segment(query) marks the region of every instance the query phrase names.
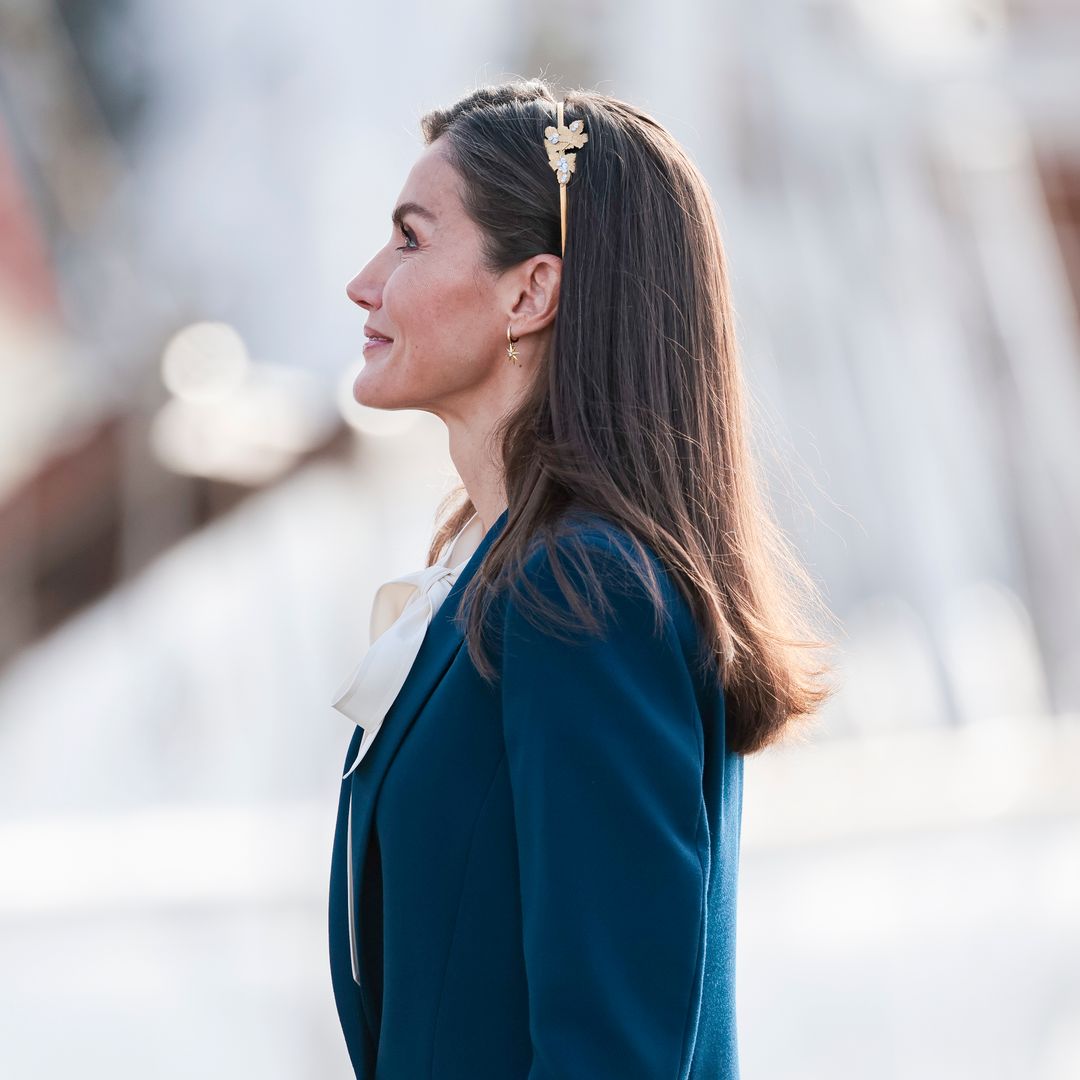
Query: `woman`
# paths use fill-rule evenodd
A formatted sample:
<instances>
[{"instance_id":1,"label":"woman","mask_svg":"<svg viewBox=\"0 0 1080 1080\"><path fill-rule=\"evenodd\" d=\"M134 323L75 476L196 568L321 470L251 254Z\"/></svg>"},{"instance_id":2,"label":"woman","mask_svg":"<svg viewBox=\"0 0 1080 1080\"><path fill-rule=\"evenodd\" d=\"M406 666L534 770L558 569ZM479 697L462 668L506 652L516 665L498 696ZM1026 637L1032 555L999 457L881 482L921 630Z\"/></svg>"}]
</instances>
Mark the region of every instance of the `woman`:
<instances>
[{"instance_id":1,"label":"woman","mask_svg":"<svg viewBox=\"0 0 1080 1080\"><path fill-rule=\"evenodd\" d=\"M646 1080L736 1077L735 916L744 757L775 741L792 718L810 715L829 692L806 657L802 606L818 597L763 508L744 443L743 404L723 252L705 183L685 153L656 121L623 101L585 90L558 101L542 80L483 88L422 119L426 148L406 178L387 243L348 285L348 296L367 312L365 363L354 384L355 399L370 407L425 409L444 420L464 491L434 538L427 568L384 585L375 598L371 649L334 700L358 724L346 756L330 879L330 959L336 1003L355 1074L384 1080Z\"/></svg>"}]
</instances>

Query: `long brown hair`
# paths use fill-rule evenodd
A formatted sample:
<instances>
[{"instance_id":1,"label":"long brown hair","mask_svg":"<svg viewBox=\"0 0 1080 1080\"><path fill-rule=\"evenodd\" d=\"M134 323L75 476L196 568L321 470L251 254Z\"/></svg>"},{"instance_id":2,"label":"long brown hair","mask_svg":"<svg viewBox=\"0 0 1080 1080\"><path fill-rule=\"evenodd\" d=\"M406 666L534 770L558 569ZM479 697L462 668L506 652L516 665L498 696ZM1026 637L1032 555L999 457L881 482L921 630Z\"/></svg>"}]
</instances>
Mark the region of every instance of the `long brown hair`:
<instances>
[{"instance_id":1,"label":"long brown hair","mask_svg":"<svg viewBox=\"0 0 1080 1080\"><path fill-rule=\"evenodd\" d=\"M588 138L568 189L567 243L550 354L542 359L528 397L490 434L504 467L508 513L505 527L463 592L460 612L472 661L486 680L496 676L484 642L485 616L501 586L514 583L539 537L553 554L559 527L574 508L600 515L654 551L688 600L725 691L728 746L749 755L777 741L792 720L809 717L835 690L821 680L830 670L811 655L828 644L811 638L809 610L829 615L819 593L771 515L746 439L744 397L725 257L706 181L681 146L655 119L632 105L589 89L564 94L566 123L583 117ZM538 253L561 253L559 187L543 148L543 128L555 122L555 95L542 79L479 88L451 106L430 111L420 121L426 144L441 138L461 178L465 211L482 231L484 264L497 274ZM462 487L445 498L428 560L434 562L476 509ZM586 601L571 590L565 598L582 623L596 625ZM586 551L575 552L593 594L600 592ZM642 580L657 605L663 598L646 570Z\"/></svg>"}]
</instances>

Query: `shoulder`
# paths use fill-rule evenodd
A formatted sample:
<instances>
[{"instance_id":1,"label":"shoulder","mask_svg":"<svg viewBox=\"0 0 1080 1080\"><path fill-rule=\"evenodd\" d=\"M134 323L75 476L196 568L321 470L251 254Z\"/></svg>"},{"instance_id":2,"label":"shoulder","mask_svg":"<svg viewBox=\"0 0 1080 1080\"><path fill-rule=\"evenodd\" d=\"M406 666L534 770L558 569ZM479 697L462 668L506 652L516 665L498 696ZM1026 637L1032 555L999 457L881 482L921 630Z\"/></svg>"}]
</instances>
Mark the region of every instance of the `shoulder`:
<instances>
[{"instance_id":1,"label":"shoulder","mask_svg":"<svg viewBox=\"0 0 1080 1080\"><path fill-rule=\"evenodd\" d=\"M592 511L575 510L567 513L531 539L518 581L512 586L507 606L508 613L538 626L558 627L602 637L616 626L634 626L643 632L650 621L654 637L677 639L688 655L697 647L697 636L691 610L672 573L651 545L614 520Z\"/></svg>"}]
</instances>

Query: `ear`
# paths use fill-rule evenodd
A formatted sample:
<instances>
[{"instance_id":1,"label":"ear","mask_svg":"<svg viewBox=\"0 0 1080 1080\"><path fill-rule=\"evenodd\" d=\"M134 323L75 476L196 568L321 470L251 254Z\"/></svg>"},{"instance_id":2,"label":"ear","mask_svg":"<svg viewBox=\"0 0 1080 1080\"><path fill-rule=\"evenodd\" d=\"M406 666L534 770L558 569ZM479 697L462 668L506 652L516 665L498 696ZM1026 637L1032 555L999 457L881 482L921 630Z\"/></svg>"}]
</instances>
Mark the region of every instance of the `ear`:
<instances>
[{"instance_id":1,"label":"ear","mask_svg":"<svg viewBox=\"0 0 1080 1080\"><path fill-rule=\"evenodd\" d=\"M557 312L562 269L562 261L558 256L544 253L529 258L506 273L504 281L503 309L513 323L514 336L519 337L539 331L552 324Z\"/></svg>"}]
</instances>

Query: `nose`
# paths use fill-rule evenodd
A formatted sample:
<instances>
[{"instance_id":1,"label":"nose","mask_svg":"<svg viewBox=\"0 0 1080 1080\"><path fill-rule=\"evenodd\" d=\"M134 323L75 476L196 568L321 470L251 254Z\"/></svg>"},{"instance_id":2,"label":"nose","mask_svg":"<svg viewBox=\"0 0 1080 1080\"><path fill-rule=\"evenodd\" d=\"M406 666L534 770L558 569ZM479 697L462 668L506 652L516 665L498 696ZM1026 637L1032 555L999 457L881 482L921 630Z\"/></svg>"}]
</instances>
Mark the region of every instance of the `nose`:
<instances>
[{"instance_id":1,"label":"nose","mask_svg":"<svg viewBox=\"0 0 1080 1080\"><path fill-rule=\"evenodd\" d=\"M374 310L381 306L382 279L374 273L374 269L376 260L372 259L347 285L346 292L350 300L367 310Z\"/></svg>"}]
</instances>

